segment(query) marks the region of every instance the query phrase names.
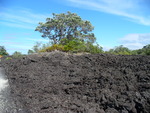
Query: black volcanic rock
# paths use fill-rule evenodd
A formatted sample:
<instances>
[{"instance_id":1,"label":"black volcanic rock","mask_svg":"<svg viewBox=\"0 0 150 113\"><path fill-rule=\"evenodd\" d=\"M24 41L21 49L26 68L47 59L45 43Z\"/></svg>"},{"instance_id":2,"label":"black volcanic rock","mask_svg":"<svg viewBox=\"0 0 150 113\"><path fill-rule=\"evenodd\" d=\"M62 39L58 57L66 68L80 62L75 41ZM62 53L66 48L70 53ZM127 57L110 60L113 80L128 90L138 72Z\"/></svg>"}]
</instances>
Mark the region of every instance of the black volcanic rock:
<instances>
[{"instance_id":1,"label":"black volcanic rock","mask_svg":"<svg viewBox=\"0 0 150 113\"><path fill-rule=\"evenodd\" d=\"M149 113L150 109L150 56L130 56L118 55L97 54L93 55L89 54L81 55L69 55L65 53L57 52L51 52L53 53L36 54L24 57L19 59L5 60L4 59L2 63L8 77L11 88L11 92L15 99L19 102L18 106L22 105L24 109L27 109L27 113Z\"/></svg>"}]
</instances>

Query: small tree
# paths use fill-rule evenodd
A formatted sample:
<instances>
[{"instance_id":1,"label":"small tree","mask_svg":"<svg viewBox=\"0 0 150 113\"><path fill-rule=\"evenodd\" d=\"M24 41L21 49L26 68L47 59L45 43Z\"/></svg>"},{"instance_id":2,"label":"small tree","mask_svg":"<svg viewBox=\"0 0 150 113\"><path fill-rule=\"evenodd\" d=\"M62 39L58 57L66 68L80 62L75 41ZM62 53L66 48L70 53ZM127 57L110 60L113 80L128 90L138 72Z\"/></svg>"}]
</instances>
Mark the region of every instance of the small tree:
<instances>
[{"instance_id":1,"label":"small tree","mask_svg":"<svg viewBox=\"0 0 150 113\"><path fill-rule=\"evenodd\" d=\"M150 55L150 44L147 45L142 48L142 49L145 54L146 55Z\"/></svg>"},{"instance_id":2,"label":"small tree","mask_svg":"<svg viewBox=\"0 0 150 113\"><path fill-rule=\"evenodd\" d=\"M22 57L24 55L20 52L16 51L12 54L12 57L17 58Z\"/></svg>"},{"instance_id":3,"label":"small tree","mask_svg":"<svg viewBox=\"0 0 150 113\"><path fill-rule=\"evenodd\" d=\"M47 37L54 42L52 43L54 44L59 44L60 40L64 38L70 39L73 38L78 38L84 40L84 41L94 43L96 39L92 31L94 28L90 22L91 21L85 21L81 19L81 17L74 13L69 12L68 11L66 15L65 13L58 14L52 13L53 17L51 18L47 18L45 23L40 22L39 25L40 26L37 26L35 31L38 31L43 34L42 37Z\"/></svg>"},{"instance_id":4,"label":"small tree","mask_svg":"<svg viewBox=\"0 0 150 113\"><path fill-rule=\"evenodd\" d=\"M144 55L150 55L150 44L149 44L145 46L141 49L136 50L137 52L137 54Z\"/></svg>"},{"instance_id":5,"label":"small tree","mask_svg":"<svg viewBox=\"0 0 150 113\"><path fill-rule=\"evenodd\" d=\"M118 46L113 49L111 49L107 52L105 53L109 53L119 55L131 55L131 50L126 47L122 46L124 45L119 45L121 46Z\"/></svg>"},{"instance_id":6,"label":"small tree","mask_svg":"<svg viewBox=\"0 0 150 113\"><path fill-rule=\"evenodd\" d=\"M99 44L94 45L90 43L86 43L86 52L93 53L93 54L98 53L103 53L104 52L102 47L100 46L99 45Z\"/></svg>"},{"instance_id":7,"label":"small tree","mask_svg":"<svg viewBox=\"0 0 150 113\"><path fill-rule=\"evenodd\" d=\"M33 48L28 50L28 54L31 54L41 52L39 51L43 50L52 45L51 42L49 42L45 44L44 44L41 42L36 42L34 46L32 47Z\"/></svg>"},{"instance_id":8,"label":"small tree","mask_svg":"<svg viewBox=\"0 0 150 113\"><path fill-rule=\"evenodd\" d=\"M4 46L0 46L0 55L4 56L7 55L8 55L8 54Z\"/></svg>"},{"instance_id":9,"label":"small tree","mask_svg":"<svg viewBox=\"0 0 150 113\"><path fill-rule=\"evenodd\" d=\"M28 55L35 53L33 50L29 49L28 51Z\"/></svg>"}]
</instances>

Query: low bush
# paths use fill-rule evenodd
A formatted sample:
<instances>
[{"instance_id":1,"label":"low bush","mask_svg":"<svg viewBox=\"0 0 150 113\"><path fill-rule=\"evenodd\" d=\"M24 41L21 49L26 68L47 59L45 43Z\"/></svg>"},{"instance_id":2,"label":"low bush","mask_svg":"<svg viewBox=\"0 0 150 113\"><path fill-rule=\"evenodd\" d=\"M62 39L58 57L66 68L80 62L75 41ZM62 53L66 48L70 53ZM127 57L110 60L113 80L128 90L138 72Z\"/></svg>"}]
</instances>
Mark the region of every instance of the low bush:
<instances>
[{"instance_id":1,"label":"low bush","mask_svg":"<svg viewBox=\"0 0 150 113\"><path fill-rule=\"evenodd\" d=\"M125 47L122 45L118 46L113 49L109 49L111 50L105 52L105 53L119 55L132 55L132 51L126 47ZM136 54L135 52L134 54Z\"/></svg>"},{"instance_id":2,"label":"low bush","mask_svg":"<svg viewBox=\"0 0 150 113\"><path fill-rule=\"evenodd\" d=\"M11 60L13 58L9 57L6 57L5 60Z\"/></svg>"},{"instance_id":3,"label":"low bush","mask_svg":"<svg viewBox=\"0 0 150 113\"><path fill-rule=\"evenodd\" d=\"M24 56L21 52L15 51L12 55L13 58L20 58Z\"/></svg>"},{"instance_id":4,"label":"low bush","mask_svg":"<svg viewBox=\"0 0 150 113\"><path fill-rule=\"evenodd\" d=\"M93 53L91 54L99 53L103 53L102 47L101 47L97 44L98 45L94 45L90 43L87 43L86 46L86 52Z\"/></svg>"},{"instance_id":5,"label":"low bush","mask_svg":"<svg viewBox=\"0 0 150 113\"><path fill-rule=\"evenodd\" d=\"M78 53L82 52L81 53L83 52L92 53L94 54L95 53L101 53L103 52L102 47L101 47L97 44L98 45L93 45L93 44L89 42L85 42L80 39L74 38L70 39L70 40L65 38L61 40L59 44L55 44L53 45L40 50L39 52L50 52L56 50L62 51L65 52Z\"/></svg>"},{"instance_id":6,"label":"low bush","mask_svg":"<svg viewBox=\"0 0 150 113\"><path fill-rule=\"evenodd\" d=\"M55 44L53 45L40 50L39 52L49 52L57 50L61 51L65 51L64 46L63 45Z\"/></svg>"}]
</instances>

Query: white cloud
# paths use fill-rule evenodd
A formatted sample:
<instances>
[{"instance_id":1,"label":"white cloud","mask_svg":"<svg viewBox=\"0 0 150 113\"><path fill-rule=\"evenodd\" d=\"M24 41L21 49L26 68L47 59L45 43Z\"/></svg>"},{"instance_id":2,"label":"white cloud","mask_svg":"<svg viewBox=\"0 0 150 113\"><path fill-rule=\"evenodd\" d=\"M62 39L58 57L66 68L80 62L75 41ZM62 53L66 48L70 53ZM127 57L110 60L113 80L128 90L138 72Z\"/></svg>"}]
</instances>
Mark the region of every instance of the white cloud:
<instances>
[{"instance_id":1,"label":"white cloud","mask_svg":"<svg viewBox=\"0 0 150 113\"><path fill-rule=\"evenodd\" d=\"M16 10L10 9L12 10L8 9L4 9L6 10L3 10L3 12L0 12L0 23L7 26L14 27L29 29L35 29L35 28L38 24L39 22L46 21L44 20L51 15L48 14L40 14L34 13L28 9L20 9Z\"/></svg>"},{"instance_id":2,"label":"white cloud","mask_svg":"<svg viewBox=\"0 0 150 113\"><path fill-rule=\"evenodd\" d=\"M150 44L150 33L146 33L144 34L129 34L124 37L120 39L120 42L125 46L131 49L139 49L148 44Z\"/></svg>"},{"instance_id":3,"label":"white cloud","mask_svg":"<svg viewBox=\"0 0 150 113\"><path fill-rule=\"evenodd\" d=\"M108 13L117 15L125 17L129 20L137 23L150 26L150 14L146 16L145 16L143 12L146 12L143 9L144 6L140 5L144 2L141 0L66 0L69 1L71 3L73 3L73 5L79 7L83 8L87 8L91 10L95 10Z\"/></svg>"}]
</instances>

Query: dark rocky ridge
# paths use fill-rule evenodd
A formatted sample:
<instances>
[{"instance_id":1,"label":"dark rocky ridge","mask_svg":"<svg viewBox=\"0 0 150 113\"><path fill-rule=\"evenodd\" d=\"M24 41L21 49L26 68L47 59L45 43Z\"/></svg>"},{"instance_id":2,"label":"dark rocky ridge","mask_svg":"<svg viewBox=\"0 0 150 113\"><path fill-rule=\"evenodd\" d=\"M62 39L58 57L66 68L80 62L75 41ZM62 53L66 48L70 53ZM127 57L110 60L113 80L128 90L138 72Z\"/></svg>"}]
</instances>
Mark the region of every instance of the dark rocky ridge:
<instances>
[{"instance_id":1,"label":"dark rocky ridge","mask_svg":"<svg viewBox=\"0 0 150 113\"><path fill-rule=\"evenodd\" d=\"M26 109L26 113L149 113L150 109L150 56L124 56L122 55L118 56L114 55L98 54L92 55L88 54L84 55L68 55L64 53L58 52L53 52L48 54L38 55L37 54L28 56L20 59L15 59L11 60L3 61L3 67L4 67L10 83L12 95L14 96L15 101L18 101L18 107Z\"/></svg>"}]
</instances>

